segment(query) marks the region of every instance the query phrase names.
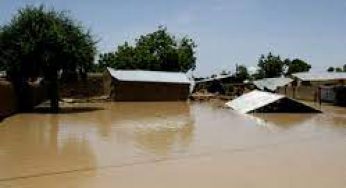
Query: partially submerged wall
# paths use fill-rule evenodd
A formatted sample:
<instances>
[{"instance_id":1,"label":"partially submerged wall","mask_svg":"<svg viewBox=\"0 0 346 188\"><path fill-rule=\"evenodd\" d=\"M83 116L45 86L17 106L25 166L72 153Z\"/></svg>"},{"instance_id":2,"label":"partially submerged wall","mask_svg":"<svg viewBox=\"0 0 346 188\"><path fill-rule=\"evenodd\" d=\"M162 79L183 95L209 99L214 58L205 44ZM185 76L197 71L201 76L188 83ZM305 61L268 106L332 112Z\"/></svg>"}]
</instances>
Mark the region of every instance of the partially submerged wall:
<instances>
[{"instance_id":1,"label":"partially submerged wall","mask_svg":"<svg viewBox=\"0 0 346 188\"><path fill-rule=\"evenodd\" d=\"M278 93L285 95L291 98L302 100L311 101L315 101L316 99L317 86L297 86L299 87L285 86L287 87L283 87L279 88Z\"/></svg>"},{"instance_id":2,"label":"partially submerged wall","mask_svg":"<svg viewBox=\"0 0 346 188\"><path fill-rule=\"evenodd\" d=\"M88 74L87 80L83 81L81 81L81 80L69 83L62 83L60 86L60 97L65 98L86 98L105 95L104 94L103 75L101 74Z\"/></svg>"},{"instance_id":3,"label":"partially submerged wall","mask_svg":"<svg viewBox=\"0 0 346 188\"><path fill-rule=\"evenodd\" d=\"M190 85L186 84L159 83L139 82L117 82L113 81L113 85L114 89L112 89L111 94L111 99L117 101L180 101L187 100L190 92Z\"/></svg>"},{"instance_id":4,"label":"partially submerged wall","mask_svg":"<svg viewBox=\"0 0 346 188\"><path fill-rule=\"evenodd\" d=\"M17 103L16 96L15 94L13 85L9 82L0 80L0 119L10 115L16 112L17 110Z\"/></svg>"}]
</instances>

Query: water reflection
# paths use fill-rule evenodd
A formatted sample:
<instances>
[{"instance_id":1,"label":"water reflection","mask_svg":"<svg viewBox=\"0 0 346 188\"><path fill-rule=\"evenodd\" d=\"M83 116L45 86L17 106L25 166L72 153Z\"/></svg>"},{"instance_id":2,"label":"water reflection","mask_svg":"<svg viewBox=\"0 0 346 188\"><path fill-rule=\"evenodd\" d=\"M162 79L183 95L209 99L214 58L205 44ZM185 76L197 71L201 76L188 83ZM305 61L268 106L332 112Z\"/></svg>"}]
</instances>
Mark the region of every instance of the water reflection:
<instances>
[{"instance_id":1,"label":"water reflection","mask_svg":"<svg viewBox=\"0 0 346 188\"><path fill-rule=\"evenodd\" d=\"M62 171L66 171L95 166L95 156L91 149L87 138L63 137L64 132L61 126L60 117L59 115L40 115L20 114L15 118L11 118L3 124L5 124L0 131L0 161L1 169L7 169L5 170L0 170L0 180L7 180L37 176L54 174Z\"/></svg>"},{"instance_id":2,"label":"water reflection","mask_svg":"<svg viewBox=\"0 0 346 188\"><path fill-rule=\"evenodd\" d=\"M158 155L166 155L175 151L187 149L192 140L194 128L194 119L190 112L190 106L188 103L180 102L160 102L158 103L116 103L108 107L110 114L103 114L100 119L104 126L100 126L100 132L102 136L110 136L110 134L115 134L115 137L120 138L119 142L122 142L127 139L131 139L133 141L136 148Z\"/></svg>"},{"instance_id":3,"label":"water reflection","mask_svg":"<svg viewBox=\"0 0 346 188\"><path fill-rule=\"evenodd\" d=\"M317 116L319 115L314 114L288 114L282 113L270 114L263 114L257 113L259 114L253 114L253 117L259 125L270 128L286 129L290 129L303 124L308 121Z\"/></svg>"}]
</instances>

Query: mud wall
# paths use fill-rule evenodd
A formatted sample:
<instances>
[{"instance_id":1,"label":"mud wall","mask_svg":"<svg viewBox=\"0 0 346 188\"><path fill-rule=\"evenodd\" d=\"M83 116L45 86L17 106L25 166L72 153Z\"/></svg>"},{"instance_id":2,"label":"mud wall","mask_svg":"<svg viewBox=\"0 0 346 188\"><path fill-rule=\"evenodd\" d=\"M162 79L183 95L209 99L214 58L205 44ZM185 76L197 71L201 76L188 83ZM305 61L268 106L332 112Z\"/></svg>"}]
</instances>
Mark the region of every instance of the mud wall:
<instances>
[{"instance_id":1,"label":"mud wall","mask_svg":"<svg viewBox=\"0 0 346 188\"><path fill-rule=\"evenodd\" d=\"M88 74L87 80L83 81L80 80L75 82L67 83L61 83L60 86L60 97L65 98L86 98L105 95L104 94L103 74Z\"/></svg>"},{"instance_id":2,"label":"mud wall","mask_svg":"<svg viewBox=\"0 0 346 188\"><path fill-rule=\"evenodd\" d=\"M283 94L291 98L302 100L313 101L315 100L315 97L317 89L318 86L300 86L296 87L288 86L287 87L283 87L279 88L279 93L282 94Z\"/></svg>"},{"instance_id":3,"label":"mud wall","mask_svg":"<svg viewBox=\"0 0 346 188\"><path fill-rule=\"evenodd\" d=\"M190 88L190 84L178 84L158 83L136 82L117 82L113 81L113 89L111 93L111 99L117 101L180 101L187 100L189 95Z\"/></svg>"},{"instance_id":4,"label":"mud wall","mask_svg":"<svg viewBox=\"0 0 346 188\"><path fill-rule=\"evenodd\" d=\"M12 114L16 112L17 110L17 103L16 96L15 94L13 85L9 82L0 80L0 118L3 118Z\"/></svg>"}]
</instances>

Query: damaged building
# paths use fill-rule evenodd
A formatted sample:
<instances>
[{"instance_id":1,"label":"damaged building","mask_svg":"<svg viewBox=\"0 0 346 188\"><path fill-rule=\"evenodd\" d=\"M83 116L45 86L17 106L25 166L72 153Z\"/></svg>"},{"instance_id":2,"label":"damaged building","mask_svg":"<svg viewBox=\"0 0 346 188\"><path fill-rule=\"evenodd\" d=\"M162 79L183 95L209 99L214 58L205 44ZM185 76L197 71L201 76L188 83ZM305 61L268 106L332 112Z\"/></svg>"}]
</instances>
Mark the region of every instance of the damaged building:
<instances>
[{"instance_id":1,"label":"damaged building","mask_svg":"<svg viewBox=\"0 0 346 188\"><path fill-rule=\"evenodd\" d=\"M148 71L142 70L116 70L111 68L107 68L105 75L104 82L105 93L109 96L111 100L118 101L178 101L187 100L190 93L191 81L187 77L185 73L177 72Z\"/></svg>"},{"instance_id":2,"label":"damaged building","mask_svg":"<svg viewBox=\"0 0 346 188\"><path fill-rule=\"evenodd\" d=\"M319 113L320 111L302 103L282 95L266 92L254 90L239 97L227 103L226 102L226 106L241 113L298 113Z\"/></svg>"}]
</instances>

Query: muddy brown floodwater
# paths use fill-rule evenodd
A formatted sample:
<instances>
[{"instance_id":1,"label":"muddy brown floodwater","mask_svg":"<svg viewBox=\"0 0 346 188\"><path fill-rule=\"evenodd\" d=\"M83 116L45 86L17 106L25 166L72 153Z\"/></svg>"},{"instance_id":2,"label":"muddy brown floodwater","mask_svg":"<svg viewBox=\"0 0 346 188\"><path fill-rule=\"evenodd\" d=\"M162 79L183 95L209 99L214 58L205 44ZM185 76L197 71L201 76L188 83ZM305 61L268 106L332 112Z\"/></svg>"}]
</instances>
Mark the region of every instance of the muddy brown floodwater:
<instances>
[{"instance_id":1,"label":"muddy brown floodwater","mask_svg":"<svg viewBox=\"0 0 346 188\"><path fill-rule=\"evenodd\" d=\"M241 115L228 109L218 107L208 103L161 103L125 103L81 104L64 108L63 113L56 115L39 112L27 114L19 114L6 119L0 123L0 187L138 187L159 188L180 187L242 187L279 188L291 187L314 188L323 187L346 188L346 108L323 107L324 114L281 114Z\"/></svg>"}]
</instances>

